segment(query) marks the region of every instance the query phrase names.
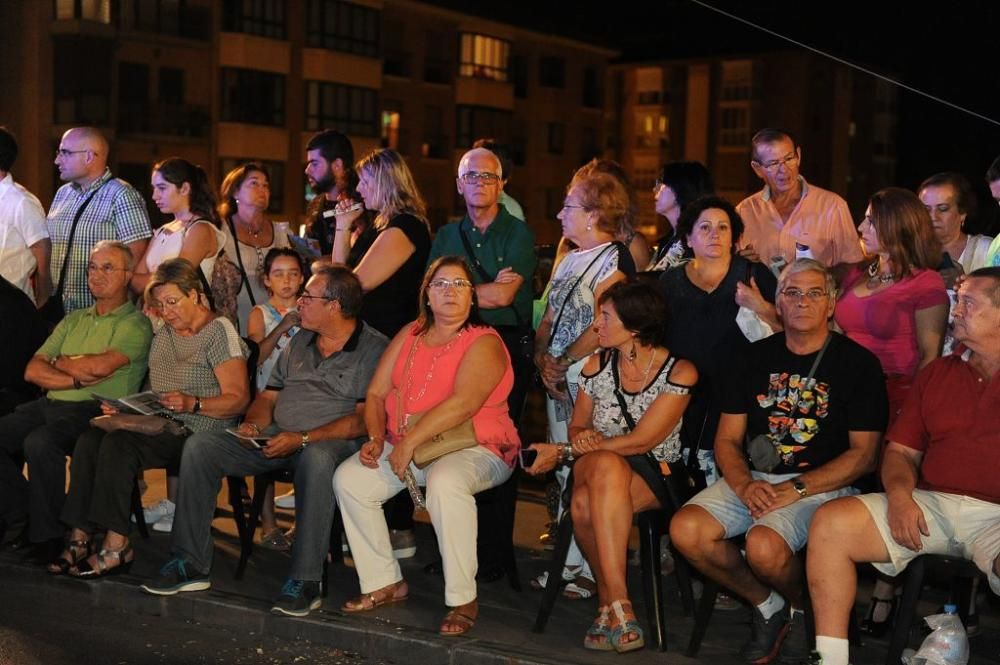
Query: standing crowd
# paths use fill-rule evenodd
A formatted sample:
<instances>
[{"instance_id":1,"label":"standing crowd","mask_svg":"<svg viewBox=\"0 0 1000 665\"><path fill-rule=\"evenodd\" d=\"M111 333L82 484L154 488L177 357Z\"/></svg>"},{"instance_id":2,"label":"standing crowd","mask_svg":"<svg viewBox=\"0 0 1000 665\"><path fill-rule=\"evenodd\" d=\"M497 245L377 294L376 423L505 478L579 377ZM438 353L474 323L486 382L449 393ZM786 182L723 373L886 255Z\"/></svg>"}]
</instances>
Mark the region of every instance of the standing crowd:
<instances>
[{"instance_id":1,"label":"standing crowd","mask_svg":"<svg viewBox=\"0 0 1000 665\"><path fill-rule=\"evenodd\" d=\"M8 350L0 364L0 531L6 546L29 551L53 574L92 579L128 571L136 555L130 543L132 495L145 470L166 470L167 498L146 510L145 521L172 535L171 558L140 588L158 596L209 589L214 552L211 525L222 478L286 471L294 484L295 533L276 527L272 487L263 505L261 545L291 550L291 565L271 612L300 617L320 607L331 526L339 509L361 591L341 611L358 614L407 599L410 590L397 559L414 555L413 511L426 508L436 535L448 609L438 629L447 637L467 633L478 621L477 581L509 574L518 474L555 474L575 533L560 579L534 578L533 588L560 583L567 598L597 598L597 615L583 637L585 648L622 653L645 646L626 584L627 547L634 513L663 509L675 553L751 608L751 635L740 651L746 662L846 665L858 563L873 563L880 574L863 629L878 635L893 618L895 578L919 554L938 553L972 559L1000 594L1000 489L992 463L1000 447L1000 240L969 233L965 222L977 212L970 184L960 173L933 174L914 192L892 187L874 193L858 226L840 196L807 182L800 172L802 149L787 132L764 128L753 137L751 166L764 187L735 206L715 195L708 170L694 161L665 164L652 194L668 231L653 247L634 227L638 197L618 163L594 159L572 175L559 214L563 238L533 326L535 237L520 206L504 190L511 170L503 146L484 138L460 158L455 183L467 214L432 233L424 202L403 156L380 148L356 160L350 139L335 130L320 131L307 144L305 174L313 191L302 238L268 216L268 171L252 161L230 171L217 194L201 167L174 156L151 169L152 200L169 219L153 232L141 194L108 169L109 144L99 131L81 126L64 133L55 160L63 182L46 214L38 199L12 179L17 141L0 127L0 341ZM545 393L548 442L521 445L520 418L536 377ZM142 391L152 391L155 416L124 413ZM985 178L1000 202L1000 157ZM809 643L805 603L814 609L816 644Z\"/></svg>"}]
</instances>

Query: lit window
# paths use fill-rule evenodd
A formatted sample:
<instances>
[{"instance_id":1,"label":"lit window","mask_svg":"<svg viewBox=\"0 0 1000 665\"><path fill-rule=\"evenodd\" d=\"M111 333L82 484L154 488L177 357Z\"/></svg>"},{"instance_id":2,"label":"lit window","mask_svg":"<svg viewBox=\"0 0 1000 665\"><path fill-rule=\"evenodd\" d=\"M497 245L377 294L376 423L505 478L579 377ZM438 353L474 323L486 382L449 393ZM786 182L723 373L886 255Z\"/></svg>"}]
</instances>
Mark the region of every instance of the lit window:
<instances>
[{"instance_id":1,"label":"lit window","mask_svg":"<svg viewBox=\"0 0 1000 665\"><path fill-rule=\"evenodd\" d=\"M483 35L465 33L461 35L461 56L459 74L466 77L484 78L504 82L508 81L508 69L510 44L506 41Z\"/></svg>"},{"instance_id":2,"label":"lit window","mask_svg":"<svg viewBox=\"0 0 1000 665\"><path fill-rule=\"evenodd\" d=\"M384 110L381 116L381 131L382 147L390 148L399 151L399 136L400 112Z\"/></svg>"}]
</instances>

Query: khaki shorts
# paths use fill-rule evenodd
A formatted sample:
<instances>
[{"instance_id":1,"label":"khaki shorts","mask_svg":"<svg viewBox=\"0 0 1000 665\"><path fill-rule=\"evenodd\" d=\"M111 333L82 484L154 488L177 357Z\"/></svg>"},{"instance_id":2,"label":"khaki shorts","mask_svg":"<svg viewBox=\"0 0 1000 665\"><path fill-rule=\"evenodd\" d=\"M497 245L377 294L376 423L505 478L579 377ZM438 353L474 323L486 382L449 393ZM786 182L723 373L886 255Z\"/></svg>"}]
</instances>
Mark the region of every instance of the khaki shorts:
<instances>
[{"instance_id":1,"label":"khaki shorts","mask_svg":"<svg viewBox=\"0 0 1000 665\"><path fill-rule=\"evenodd\" d=\"M893 577L903 571L912 559L923 554L939 554L965 558L974 562L988 577L990 586L994 593L1000 594L1000 579L993 573L993 563L1000 550L1000 505L965 496L915 489L912 497L923 512L930 536L921 536L923 550L915 552L899 544L893 539L887 518L888 500L884 493L859 495L854 497L864 503L881 535L889 554L890 562L872 564L881 572Z\"/></svg>"}]
</instances>

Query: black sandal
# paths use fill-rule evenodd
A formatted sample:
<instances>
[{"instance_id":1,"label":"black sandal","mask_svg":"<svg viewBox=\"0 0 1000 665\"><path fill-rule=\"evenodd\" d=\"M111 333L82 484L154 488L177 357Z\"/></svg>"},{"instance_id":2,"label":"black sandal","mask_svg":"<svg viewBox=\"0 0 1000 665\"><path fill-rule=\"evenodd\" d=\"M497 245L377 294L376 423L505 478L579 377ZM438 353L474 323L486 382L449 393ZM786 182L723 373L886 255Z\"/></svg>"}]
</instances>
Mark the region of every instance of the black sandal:
<instances>
[{"instance_id":1,"label":"black sandal","mask_svg":"<svg viewBox=\"0 0 1000 665\"><path fill-rule=\"evenodd\" d=\"M50 562L46 568L48 573L55 575L61 575L68 574L69 570L88 557L93 553L90 540L68 540L66 549L55 559Z\"/></svg>"},{"instance_id":2,"label":"black sandal","mask_svg":"<svg viewBox=\"0 0 1000 665\"><path fill-rule=\"evenodd\" d=\"M867 613L859 628L861 633L877 638L883 637L888 631L893 624L898 608L898 603L899 597L895 595L890 599L883 599L872 597L869 606ZM877 606L885 604L889 605L889 610L885 617L881 622L874 619Z\"/></svg>"},{"instance_id":3,"label":"black sandal","mask_svg":"<svg viewBox=\"0 0 1000 665\"><path fill-rule=\"evenodd\" d=\"M68 571L70 575L77 578L92 579L112 575L128 573L135 558L126 561L125 557L132 552L132 547L129 543L119 550L101 549L97 554L97 568L92 568L86 558ZM111 566L105 561L105 556L117 561L115 565Z\"/></svg>"}]
</instances>

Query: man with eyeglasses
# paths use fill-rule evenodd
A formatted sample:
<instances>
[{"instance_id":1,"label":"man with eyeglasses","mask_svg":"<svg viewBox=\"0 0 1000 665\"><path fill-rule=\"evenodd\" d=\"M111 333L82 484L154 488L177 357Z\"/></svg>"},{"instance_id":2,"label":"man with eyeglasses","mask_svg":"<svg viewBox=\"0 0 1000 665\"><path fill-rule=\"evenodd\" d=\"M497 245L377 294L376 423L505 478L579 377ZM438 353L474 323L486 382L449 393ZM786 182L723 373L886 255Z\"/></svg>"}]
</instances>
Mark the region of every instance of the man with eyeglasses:
<instances>
[{"instance_id":1,"label":"man with eyeglasses","mask_svg":"<svg viewBox=\"0 0 1000 665\"><path fill-rule=\"evenodd\" d=\"M752 170L765 183L762 190L744 199L736 208L746 226L740 244L742 255L750 260L780 266L801 258L813 258L829 268L840 264L860 262L863 256L857 232L845 200L836 194L809 183L800 175L801 149L787 132L768 128L757 132L752 139Z\"/></svg>"},{"instance_id":2,"label":"man with eyeglasses","mask_svg":"<svg viewBox=\"0 0 1000 665\"><path fill-rule=\"evenodd\" d=\"M45 212L37 197L14 180L11 169L18 155L18 145L14 136L6 127L0 126L0 275L23 291L40 308L49 296L51 290L49 268L51 244L45 222Z\"/></svg>"},{"instance_id":3,"label":"man with eyeglasses","mask_svg":"<svg viewBox=\"0 0 1000 665\"><path fill-rule=\"evenodd\" d=\"M147 371L147 355L152 336L149 320L128 300L128 289L134 263L129 247L118 241L99 241L93 248L84 267L94 305L73 311L58 324L27 365L24 378L47 392L46 396L24 404L0 420L0 524L13 525L29 519L29 530L13 546L23 548L32 543L32 554L47 564L62 551L65 528L58 520L64 500L66 456L71 455L77 439L89 426L89 419L101 413L95 394L114 399L138 392ZM27 461L30 483L22 476L20 459Z\"/></svg>"},{"instance_id":4,"label":"man with eyeglasses","mask_svg":"<svg viewBox=\"0 0 1000 665\"><path fill-rule=\"evenodd\" d=\"M1000 593L1000 483L996 474L1000 464L1000 267L987 267L971 272L959 288L954 311L956 340L961 344L952 354L935 360L920 371L900 413L889 432L881 469L883 492L832 502L817 513L811 533L808 561L809 587L816 620L816 652L809 662L818 665L846 665L848 661L848 624L856 596L856 563L871 562L882 573L895 577L921 554L939 554L971 560L986 575L993 593Z\"/></svg>"},{"instance_id":5,"label":"man with eyeglasses","mask_svg":"<svg viewBox=\"0 0 1000 665\"><path fill-rule=\"evenodd\" d=\"M362 408L368 386L389 340L358 318L362 302L361 285L354 273L344 266L321 265L315 270L298 301L301 330L283 350L275 365L266 388L257 395L238 430L243 437L264 440L260 448L227 432L196 433L186 441L180 467L178 497L173 530L172 558L154 581L142 585L142 590L155 595L168 595L209 589L213 550L211 526L221 479L228 475L251 476L277 470L294 471L296 534L289 576L271 610L274 615L304 616L321 606L321 579L335 507L333 476L338 464L356 452L367 432Z\"/></svg>"},{"instance_id":6,"label":"man with eyeglasses","mask_svg":"<svg viewBox=\"0 0 1000 665\"><path fill-rule=\"evenodd\" d=\"M879 442L887 423L888 401L880 363L874 355L845 336L828 330L836 299L834 279L820 262L801 258L786 268L779 278L776 308L785 330L756 343L734 363L732 375L719 392L722 412L715 441L715 456L724 478L698 494L677 513L670 526L674 545L699 570L743 598L752 608L752 633L739 654L748 663L780 662L797 664L810 656L803 612L804 566L796 554L805 546L812 517L820 505L837 497L858 494L852 484L875 468ZM745 534L745 558L732 538Z\"/></svg>"},{"instance_id":7,"label":"man with eyeglasses","mask_svg":"<svg viewBox=\"0 0 1000 665\"><path fill-rule=\"evenodd\" d=\"M514 385L508 397L510 415L515 425L519 424L533 374L532 281L537 262L534 233L528 225L510 214L500 201L503 186L501 161L491 150L479 147L469 151L460 159L455 186L465 201L467 213L462 220L448 224L437 231L430 253L428 265L442 255L462 256L471 270L481 317L499 332L511 358L514 374ZM500 540L511 536L516 495L516 479L498 488L490 498L497 500L480 510L479 575L481 580L496 579L502 575L500 557L507 543Z\"/></svg>"},{"instance_id":8,"label":"man with eyeglasses","mask_svg":"<svg viewBox=\"0 0 1000 665\"><path fill-rule=\"evenodd\" d=\"M91 249L101 240L118 240L126 245L136 259L142 256L152 233L143 197L128 182L113 177L107 166L109 145L100 131L91 127L70 128L63 136L54 159L62 181L66 182L56 193L48 213L47 222L52 244L52 253L49 265L53 287L58 290L60 277L65 262L65 279L62 285L62 301L66 313L93 305L94 299L87 287L86 262Z\"/></svg>"}]
</instances>

